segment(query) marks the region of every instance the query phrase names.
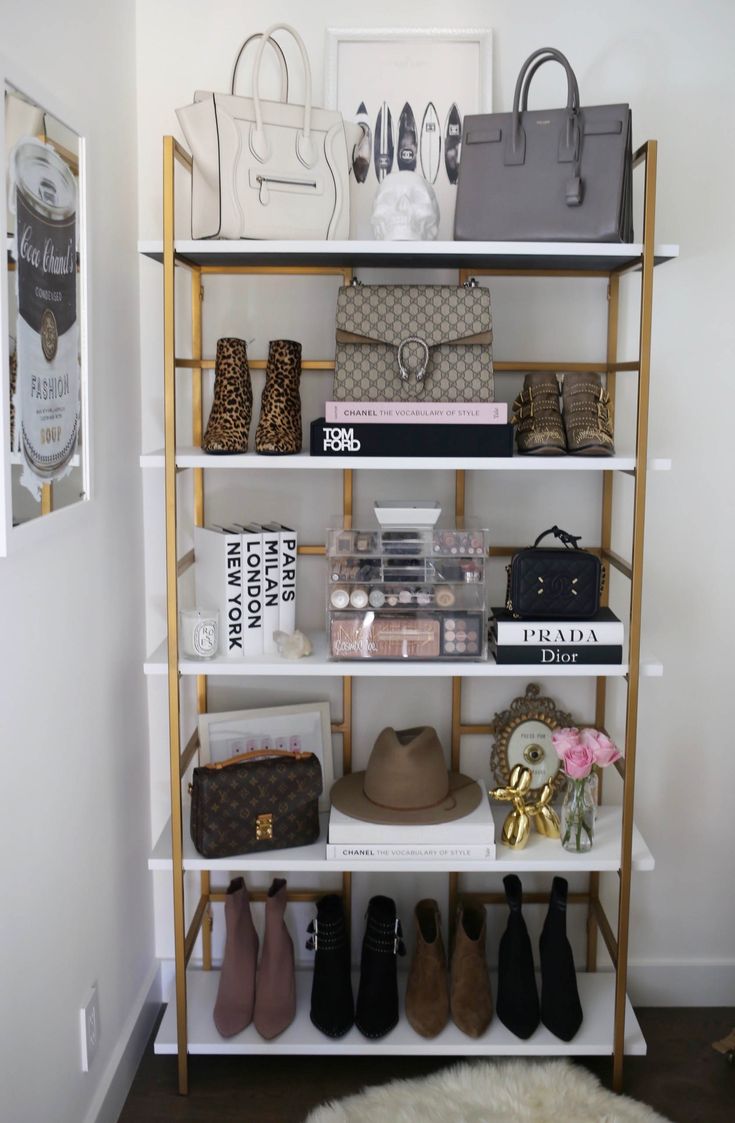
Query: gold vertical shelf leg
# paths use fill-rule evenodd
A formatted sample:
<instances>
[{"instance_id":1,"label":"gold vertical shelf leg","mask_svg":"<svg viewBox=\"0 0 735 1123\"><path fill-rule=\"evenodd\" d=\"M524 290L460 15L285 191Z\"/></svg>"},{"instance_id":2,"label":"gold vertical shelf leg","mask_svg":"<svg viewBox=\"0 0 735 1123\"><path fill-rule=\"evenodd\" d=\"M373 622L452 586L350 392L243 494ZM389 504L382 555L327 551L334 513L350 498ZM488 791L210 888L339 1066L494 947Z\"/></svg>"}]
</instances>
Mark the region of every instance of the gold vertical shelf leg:
<instances>
[{"instance_id":1,"label":"gold vertical shelf leg","mask_svg":"<svg viewBox=\"0 0 735 1123\"><path fill-rule=\"evenodd\" d=\"M41 515L47 515L51 513L53 509L53 484L43 484L41 488Z\"/></svg>"},{"instance_id":2,"label":"gold vertical shelf leg","mask_svg":"<svg viewBox=\"0 0 735 1123\"><path fill-rule=\"evenodd\" d=\"M163 182L164 352L165 490L168 688L173 892L178 1072L178 1087L181 1094L188 1092L186 966L181 784L180 769L180 726L178 648L178 596L176 474L175 321L174 193L174 177L175 143L171 136L164 139Z\"/></svg>"},{"instance_id":3,"label":"gold vertical shelf leg","mask_svg":"<svg viewBox=\"0 0 735 1123\"><path fill-rule=\"evenodd\" d=\"M633 817L640 665L641 614L646 486L651 333L652 320L657 142L649 141L645 147L645 184L639 339L639 370L637 404L636 455L633 514L632 571L629 646L629 667L625 735L625 767L623 791L621 862L618 911L618 960L616 974L613 1064L613 1086L616 1091L622 1090L625 1035L625 1019L630 907Z\"/></svg>"},{"instance_id":4,"label":"gold vertical shelf leg","mask_svg":"<svg viewBox=\"0 0 735 1123\"><path fill-rule=\"evenodd\" d=\"M201 268L191 270L191 356L194 361L202 359L202 317L203 289ZM202 368L195 365L192 369L192 443L194 447L201 447L203 431ZM193 522L195 526L204 526L204 469L196 468L192 472L193 482ZM212 970L212 909L209 905L201 927L202 941L202 964L204 970ZM207 713L207 677L202 675L196 677L197 713ZM208 900L211 893L211 876L209 871L203 870L200 874L200 896Z\"/></svg>"},{"instance_id":5,"label":"gold vertical shelf leg","mask_svg":"<svg viewBox=\"0 0 735 1123\"><path fill-rule=\"evenodd\" d=\"M597 970L598 918L600 872L592 872L589 877L589 902L587 920L586 970L591 973ZM617 363L618 347L619 299L620 277L612 273L608 279L607 352L606 360L609 367ZM604 472L602 483L602 501L600 542L603 555L611 549L614 472ZM599 728L604 728L606 724L607 678L599 677L596 682L595 724ZM607 387L610 396L611 416L614 420L616 385L616 372L610 371L607 376ZM609 604L610 583L609 564L608 575L600 600L602 605ZM598 773L598 799L602 803L604 774L601 769Z\"/></svg>"}]
</instances>

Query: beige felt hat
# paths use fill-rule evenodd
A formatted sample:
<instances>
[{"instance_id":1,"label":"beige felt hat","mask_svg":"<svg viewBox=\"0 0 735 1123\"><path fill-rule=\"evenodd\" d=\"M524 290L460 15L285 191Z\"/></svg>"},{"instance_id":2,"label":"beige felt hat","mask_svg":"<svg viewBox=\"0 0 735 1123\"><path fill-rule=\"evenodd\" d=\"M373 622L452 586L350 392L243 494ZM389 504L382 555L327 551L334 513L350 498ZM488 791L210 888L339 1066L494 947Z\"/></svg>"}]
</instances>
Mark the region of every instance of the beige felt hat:
<instances>
[{"instance_id":1,"label":"beige felt hat","mask_svg":"<svg viewBox=\"0 0 735 1123\"><path fill-rule=\"evenodd\" d=\"M442 747L435 729L425 726L405 730L383 729L375 743L365 771L350 774L337 781L331 789L331 803L345 814L357 819L375 823L431 825L457 820L468 814L478 806L483 794L480 785L464 774L447 770Z\"/></svg>"}]
</instances>

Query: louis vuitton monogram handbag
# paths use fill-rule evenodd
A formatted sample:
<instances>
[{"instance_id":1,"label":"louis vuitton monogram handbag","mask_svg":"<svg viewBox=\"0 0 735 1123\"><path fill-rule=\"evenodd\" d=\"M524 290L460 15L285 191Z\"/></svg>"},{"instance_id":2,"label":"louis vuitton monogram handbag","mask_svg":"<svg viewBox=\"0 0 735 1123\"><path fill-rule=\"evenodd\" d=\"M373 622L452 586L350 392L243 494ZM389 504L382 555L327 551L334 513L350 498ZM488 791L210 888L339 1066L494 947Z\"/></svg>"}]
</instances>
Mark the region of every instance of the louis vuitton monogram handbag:
<instances>
[{"instance_id":1,"label":"louis vuitton monogram handbag","mask_svg":"<svg viewBox=\"0 0 735 1123\"><path fill-rule=\"evenodd\" d=\"M245 753L225 761L194 768L191 787L190 833L195 849L207 859L307 845L319 838L318 800L323 785L320 761L314 753L266 749Z\"/></svg>"},{"instance_id":2,"label":"louis vuitton monogram handbag","mask_svg":"<svg viewBox=\"0 0 735 1123\"><path fill-rule=\"evenodd\" d=\"M493 402L492 317L489 290L472 281L463 286L435 285L361 285L358 281L340 289L337 302L334 400L358 402L379 401Z\"/></svg>"}]
</instances>

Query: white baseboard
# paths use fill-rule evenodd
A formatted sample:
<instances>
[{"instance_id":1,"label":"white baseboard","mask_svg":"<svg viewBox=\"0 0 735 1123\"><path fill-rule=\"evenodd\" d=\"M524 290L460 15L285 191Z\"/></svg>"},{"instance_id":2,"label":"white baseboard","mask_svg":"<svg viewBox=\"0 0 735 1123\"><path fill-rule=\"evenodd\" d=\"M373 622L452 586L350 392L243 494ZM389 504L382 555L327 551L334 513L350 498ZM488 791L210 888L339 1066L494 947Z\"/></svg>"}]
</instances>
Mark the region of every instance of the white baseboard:
<instances>
[{"instance_id":1,"label":"white baseboard","mask_svg":"<svg viewBox=\"0 0 735 1123\"><path fill-rule=\"evenodd\" d=\"M649 960L637 959L629 961L628 974L628 993L633 1004L639 1006L735 1006L735 959L720 960L706 959L665 959Z\"/></svg>"},{"instance_id":2,"label":"white baseboard","mask_svg":"<svg viewBox=\"0 0 735 1123\"><path fill-rule=\"evenodd\" d=\"M161 975L159 963L154 962L137 996L98 1086L83 1123L117 1123L134 1078L161 1005Z\"/></svg>"}]
</instances>

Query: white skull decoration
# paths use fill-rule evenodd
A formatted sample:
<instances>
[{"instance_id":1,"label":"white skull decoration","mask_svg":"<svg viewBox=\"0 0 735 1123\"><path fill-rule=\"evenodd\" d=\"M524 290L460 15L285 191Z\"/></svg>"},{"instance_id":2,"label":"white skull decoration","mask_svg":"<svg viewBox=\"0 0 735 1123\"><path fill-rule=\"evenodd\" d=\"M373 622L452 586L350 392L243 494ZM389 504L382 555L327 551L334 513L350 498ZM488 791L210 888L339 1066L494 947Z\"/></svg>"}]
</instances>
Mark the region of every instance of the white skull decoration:
<instances>
[{"instance_id":1,"label":"white skull decoration","mask_svg":"<svg viewBox=\"0 0 735 1123\"><path fill-rule=\"evenodd\" d=\"M375 240L436 240L438 232L440 212L436 195L432 187L419 173L412 171L401 171L386 176L376 194L372 211L371 222Z\"/></svg>"}]
</instances>

